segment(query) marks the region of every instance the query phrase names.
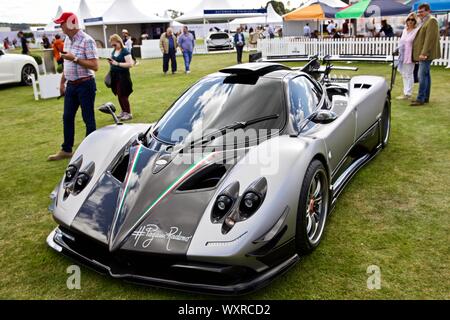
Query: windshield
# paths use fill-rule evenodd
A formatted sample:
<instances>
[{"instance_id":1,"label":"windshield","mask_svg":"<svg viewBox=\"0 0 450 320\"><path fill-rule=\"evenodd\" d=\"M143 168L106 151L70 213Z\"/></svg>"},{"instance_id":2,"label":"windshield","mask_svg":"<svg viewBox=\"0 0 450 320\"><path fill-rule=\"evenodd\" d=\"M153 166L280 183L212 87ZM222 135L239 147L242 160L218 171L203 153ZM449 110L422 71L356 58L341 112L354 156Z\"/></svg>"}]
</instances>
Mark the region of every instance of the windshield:
<instances>
[{"instance_id":1,"label":"windshield","mask_svg":"<svg viewBox=\"0 0 450 320\"><path fill-rule=\"evenodd\" d=\"M171 144L179 143L185 140L189 140L193 137L203 136L205 132L215 130L239 121L245 121L275 114L279 114L278 118L260 122L250 125L247 129L261 130L282 129L286 119L283 100L283 86L280 80L260 78L251 81L247 78L241 79L235 76L227 77L211 77L205 78L196 84L181 96L157 124L153 133L158 139Z\"/></svg>"},{"instance_id":2,"label":"windshield","mask_svg":"<svg viewBox=\"0 0 450 320\"><path fill-rule=\"evenodd\" d=\"M211 40L225 39L229 39L229 38L228 34L224 33L219 33L217 34L211 34L210 37Z\"/></svg>"}]
</instances>

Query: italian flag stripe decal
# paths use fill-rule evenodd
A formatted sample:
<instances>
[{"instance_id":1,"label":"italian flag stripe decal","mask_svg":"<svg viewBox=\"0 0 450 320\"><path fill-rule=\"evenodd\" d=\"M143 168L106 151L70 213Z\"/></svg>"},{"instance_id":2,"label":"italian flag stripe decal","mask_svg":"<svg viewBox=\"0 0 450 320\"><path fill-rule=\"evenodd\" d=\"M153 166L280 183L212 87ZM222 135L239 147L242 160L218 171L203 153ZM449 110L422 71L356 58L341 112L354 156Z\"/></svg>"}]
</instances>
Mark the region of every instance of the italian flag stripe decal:
<instances>
[{"instance_id":1,"label":"italian flag stripe decal","mask_svg":"<svg viewBox=\"0 0 450 320\"><path fill-rule=\"evenodd\" d=\"M149 212L169 194L173 190L177 187L190 176L194 173L212 158L217 152L212 152L214 153L210 153L200 160L192 165L161 193L144 212L135 224L130 230L130 232L134 230L145 218ZM125 190L121 201L119 209L119 213L121 212L123 205L124 200L128 191L129 176L134 172L134 169L138 160L140 151L142 147L141 144L135 155L133 162L132 168L129 173L127 179Z\"/></svg>"},{"instance_id":2,"label":"italian flag stripe decal","mask_svg":"<svg viewBox=\"0 0 450 320\"><path fill-rule=\"evenodd\" d=\"M127 174L126 182L125 183L125 187L119 207L118 214L119 212L119 215L122 210L124 202L124 200L128 192L130 179L131 174L135 171L136 163L137 163L141 152L142 147L141 143L135 153L133 158L131 167L128 173Z\"/></svg>"}]
</instances>

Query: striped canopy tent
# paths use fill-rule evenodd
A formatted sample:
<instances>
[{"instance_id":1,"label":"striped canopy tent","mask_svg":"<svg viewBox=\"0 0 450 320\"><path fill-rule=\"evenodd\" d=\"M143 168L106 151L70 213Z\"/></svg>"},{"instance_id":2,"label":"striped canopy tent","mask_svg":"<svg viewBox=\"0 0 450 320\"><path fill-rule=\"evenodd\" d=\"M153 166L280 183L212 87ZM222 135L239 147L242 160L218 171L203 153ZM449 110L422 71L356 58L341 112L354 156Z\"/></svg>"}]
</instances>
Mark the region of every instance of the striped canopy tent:
<instances>
[{"instance_id":1,"label":"striped canopy tent","mask_svg":"<svg viewBox=\"0 0 450 320\"><path fill-rule=\"evenodd\" d=\"M307 23L312 26L315 21L315 28L318 30L322 30L319 22L328 19L333 19L338 10L349 5L344 2L339 0L310 0L305 3L295 10L283 16L283 35L290 36L296 36L303 35L302 30Z\"/></svg>"},{"instance_id":2,"label":"striped canopy tent","mask_svg":"<svg viewBox=\"0 0 450 320\"><path fill-rule=\"evenodd\" d=\"M392 16L406 15L411 12L411 7L402 3L398 1L372 0L362 0L344 9L337 12L335 17L338 19L353 19L362 18Z\"/></svg>"},{"instance_id":3,"label":"striped canopy tent","mask_svg":"<svg viewBox=\"0 0 450 320\"><path fill-rule=\"evenodd\" d=\"M337 7L332 5L336 5L336 3L328 3L325 1L313 1L283 16L283 21L314 20L322 20L327 19L334 18L339 9L340 9L346 5L345 3L337 3Z\"/></svg>"}]
</instances>

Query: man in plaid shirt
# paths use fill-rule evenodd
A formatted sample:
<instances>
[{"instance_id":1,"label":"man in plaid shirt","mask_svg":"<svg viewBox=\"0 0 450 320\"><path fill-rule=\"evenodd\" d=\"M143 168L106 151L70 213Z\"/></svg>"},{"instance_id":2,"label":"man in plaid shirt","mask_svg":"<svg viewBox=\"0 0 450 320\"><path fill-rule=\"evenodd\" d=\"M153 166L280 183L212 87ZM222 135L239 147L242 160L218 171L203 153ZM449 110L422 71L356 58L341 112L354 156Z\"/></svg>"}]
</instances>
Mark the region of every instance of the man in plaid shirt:
<instances>
[{"instance_id":1,"label":"man in plaid shirt","mask_svg":"<svg viewBox=\"0 0 450 320\"><path fill-rule=\"evenodd\" d=\"M64 71L61 79L60 88L60 95L64 97L64 113L63 117L64 139L61 150L55 154L49 156L48 161L54 161L73 157L73 152L75 125L75 117L79 106L81 106L82 116L86 126L86 136L96 130L96 126L94 110L95 97L96 93L95 73L98 69L98 57L95 40L78 28L78 20L75 14L66 12L53 22L61 25L61 28L67 36L64 43L64 50L61 56L64 60Z\"/></svg>"}]
</instances>

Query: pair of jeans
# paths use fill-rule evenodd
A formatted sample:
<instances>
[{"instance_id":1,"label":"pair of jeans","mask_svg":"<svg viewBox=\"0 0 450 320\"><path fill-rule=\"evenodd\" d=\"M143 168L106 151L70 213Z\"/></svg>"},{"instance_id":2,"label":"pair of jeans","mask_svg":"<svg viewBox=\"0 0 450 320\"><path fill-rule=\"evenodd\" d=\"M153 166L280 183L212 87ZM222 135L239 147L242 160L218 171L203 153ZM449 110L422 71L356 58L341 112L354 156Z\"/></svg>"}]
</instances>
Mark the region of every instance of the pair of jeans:
<instances>
[{"instance_id":1,"label":"pair of jeans","mask_svg":"<svg viewBox=\"0 0 450 320\"><path fill-rule=\"evenodd\" d=\"M177 70L176 51L174 50L169 50L169 53L163 55L163 72L165 73L168 71L169 67L169 61L171 62L171 66L172 72L176 72Z\"/></svg>"},{"instance_id":2,"label":"pair of jeans","mask_svg":"<svg viewBox=\"0 0 450 320\"><path fill-rule=\"evenodd\" d=\"M428 102L430 97L431 87L431 74L430 70L432 61L431 60L427 60L425 61L421 61L419 64L419 90L417 98L417 101L424 102Z\"/></svg>"},{"instance_id":3,"label":"pair of jeans","mask_svg":"<svg viewBox=\"0 0 450 320\"><path fill-rule=\"evenodd\" d=\"M185 50L183 51L183 55L185 66L185 71L190 71L190 65L192 60L192 56L193 52L191 51Z\"/></svg>"},{"instance_id":4,"label":"pair of jeans","mask_svg":"<svg viewBox=\"0 0 450 320\"><path fill-rule=\"evenodd\" d=\"M242 59L243 51L244 46L236 46L237 56L237 61L238 63L242 63Z\"/></svg>"},{"instance_id":5,"label":"pair of jeans","mask_svg":"<svg viewBox=\"0 0 450 320\"><path fill-rule=\"evenodd\" d=\"M95 78L90 79L75 85L68 83L66 88L64 100L63 128L64 134L64 142L62 145L62 150L66 152L71 152L74 144L75 126L75 117L78 109L81 105L82 117L86 126L86 136L96 130L96 125L94 109L96 90Z\"/></svg>"}]
</instances>

